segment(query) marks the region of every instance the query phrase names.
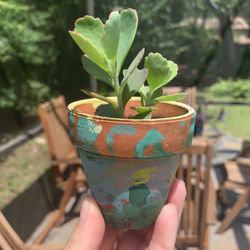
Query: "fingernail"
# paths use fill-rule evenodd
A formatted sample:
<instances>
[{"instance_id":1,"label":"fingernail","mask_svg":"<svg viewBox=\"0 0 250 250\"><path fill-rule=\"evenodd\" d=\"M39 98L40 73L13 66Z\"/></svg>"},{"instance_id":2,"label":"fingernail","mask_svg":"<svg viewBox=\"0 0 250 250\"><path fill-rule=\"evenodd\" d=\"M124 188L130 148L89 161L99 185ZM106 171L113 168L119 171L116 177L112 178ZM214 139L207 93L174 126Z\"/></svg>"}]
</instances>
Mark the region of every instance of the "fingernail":
<instances>
[{"instance_id":1,"label":"fingernail","mask_svg":"<svg viewBox=\"0 0 250 250\"><path fill-rule=\"evenodd\" d=\"M85 197L82 204L80 214L80 223L83 223L87 217L89 212L90 204L89 198L87 197Z\"/></svg>"}]
</instances>

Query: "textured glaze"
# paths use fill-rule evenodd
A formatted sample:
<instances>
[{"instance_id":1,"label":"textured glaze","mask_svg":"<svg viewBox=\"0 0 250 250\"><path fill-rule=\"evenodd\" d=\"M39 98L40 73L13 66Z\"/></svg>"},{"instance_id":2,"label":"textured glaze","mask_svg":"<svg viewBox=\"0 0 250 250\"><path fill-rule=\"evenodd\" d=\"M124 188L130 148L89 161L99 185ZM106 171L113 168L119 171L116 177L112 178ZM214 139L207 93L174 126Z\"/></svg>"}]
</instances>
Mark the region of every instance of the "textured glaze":
<instances>
[{"instance_id":1,"label":"textured glaze","mask_svg":"<svg viewBox=\"0 0 250 250\"><path fill-rule=\"evenodd\" d=\"M119 119L95 116L95 110L102 102L92 99L82 101L73 103L69 105L69 133L72 141L78 148L88 180L91 191L100 207L106 222L107 223L119 228L133 228L137 229L147 227L153 223L166 200L170 185L174 177L178 163L178 154L186 149L191 143L195 122L195 111L187 105L174 103L168 103L159 105L154 116L161 117L168 114L171 117L146 120ZM129 105L134 106L139 105L136 99L130 102L126 111L127 117L135 112L129 108Z\"/></svg>"}]
</instances>

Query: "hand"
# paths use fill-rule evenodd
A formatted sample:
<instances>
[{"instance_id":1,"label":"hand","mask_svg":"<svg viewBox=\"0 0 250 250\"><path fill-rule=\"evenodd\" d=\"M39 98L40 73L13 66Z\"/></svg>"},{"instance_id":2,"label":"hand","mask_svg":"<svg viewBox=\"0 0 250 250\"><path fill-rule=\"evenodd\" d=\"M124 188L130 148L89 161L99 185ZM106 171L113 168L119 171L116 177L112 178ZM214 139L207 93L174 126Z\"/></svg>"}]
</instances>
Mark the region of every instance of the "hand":
<instances>
[{"instance_id":1,"label":"hand","mask_svg":"<svg viewBox=\"0 0 250 250\"><path fill-rule=\"evenodd\" d=\"M120 237L118 241L119 230L105 226L105 223L100 211L94 200L90 197L85 198L82 205L80 216L80 220L69 239L65 250L111 250L115 249L120 250L173 250L175 243L178 226L186 194L185 183L181 180L175 180L173 184L169 195L168 202L162 209L155 223L152 227L142 230L129 230Z\"/></svg>"}]
</instances>

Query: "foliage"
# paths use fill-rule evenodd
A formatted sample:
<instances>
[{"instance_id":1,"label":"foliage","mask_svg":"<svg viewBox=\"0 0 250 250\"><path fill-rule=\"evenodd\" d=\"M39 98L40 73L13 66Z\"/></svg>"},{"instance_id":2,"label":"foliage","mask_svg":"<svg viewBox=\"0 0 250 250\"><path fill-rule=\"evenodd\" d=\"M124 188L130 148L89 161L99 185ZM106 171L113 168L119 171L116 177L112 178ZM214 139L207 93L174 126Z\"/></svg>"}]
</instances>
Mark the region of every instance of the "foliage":
<instances>
[{"instance_id":1,"label":"foliage","mask_svg":"<svg viewBox=\"0 0 250 250\"><path fill-rule=\"evenodd\" d=\"M238 71L238 76L241 78L250 78L250 69L249 71L250 67L250 45L245 45L243 56L241 62L241 64Z\"/></svg>"},{"instance_id":2,"label":"foliage","mask_svg":"<svg viewBox=\"0 0 250 250\"><path fill-rule=\"evenodd\" d=\"M56 56L54 47L51 43L53 36L49 30L47 24L49 17L49 12L40 10L34 11L34 7L23 1L19 2L11 0L13 1L0 1L0 38L0 72L2 77L0 80L2 86L0 90L1 97L0 108L13 107L17 110L25 111L29 110L40 101L44 100L49 97L49 91L48 87L38 80L36 75L33 73L37 67L49 65L55 61Z\"/></svg>"},{"instance_id":3,"label":"foliage","mask_svg":"<svg viewBox=\"0 0 250 250\"><path fill-rule=\"evenodd\" d=\"M231 79L227 80L220 80L216 83L207 89L208 93L217 98L221 98L223 97L229 99L237 99L250 100L250 79L242 79L234 80Z\"/></svg>"},{"instance_id":4,"label":"foliage","mask_svg":"<svg viewBox=\"0 0 250 250\"><path fill-rule=\"evenodd\" d=\"M135 108L141 118L143 113L147 118L152 109L152 106L159 102L166 101L170 98L174 100L180 99L181 95L170 96L162 96L160 89L174 78L177 74L178 68L176 64L166 59L159 53L150 53L145 59L143 70L137 68L143 57L144 53L144 49L141 50L126 70L123 70L123 77L121 81L119 79L121 69L134 40L136 33L138 22L137 12L133 8L120 11L112 11L108 19L104 25L100 19L89 16L77 19L75 23L75 30L69 31L71 36L79 47L84 52L83 61L83 66L87 72L91 73L97 78L110 85L113 89L117 98L116 102L99 94L83 90L83 92L91 96L105 101L112 105L119 117L123 117L126 104L137 92L141 93L142 101L141 101L143 108ZM143 85L147 79L148 86Z\"/></svg>"},{"instance_id":5,"label":"foliage","mask_svg":"<svg viewBox=\"0 0 250 250\"><path fill-rule=\"evenodd\" d=\"M46 50L42 48L53 38L52 34L48 32L47 21L49 17L49 13L45 11L36 11L35 14L31 14L34 10L30 5L22 3L18 3L14 1L0 1L0 13L1 17L0 21L1 29L1 35L4 39L1 42L1 61L11 60L12 56L15 55L15 57L22 58L24 62L29 63L37 64L37 65L46 63L47 64L53 62L54 57L53 52L53 48L46 47Z\"/></svg>"},{"instance_id":6,"label":"foliage","mask_svg":"<svg viewBox=\"0 0 250 250\"><path fill-rule=\"evenodd\" d=\"M233 9L243 0L214 0L212 1L210 0L215 6L223 12L227 14L232 15Z\"/></svg>"},{"instance_id":7,"label":"foliage","mask_svg":"<svg viewBox=\"0 0 250 250\"><path fill-rule=\"evenodd\" d=\"M38 103L46 100L59 93L63 93L66 97L79 98L80 94L76 95L69 82L79 82L80 89L80 79L87 77L82 72L80 63L75 63L70 59L77 55L77 50L72 46L65 30L72 24L75 17L80 14L80 9L81 0L65 0L61 1L47 0L42 1L36 0L0 0L0 97L0 108L12 108L20 113L24 113L28 110L36 109ZM81 11L85 12L84 9L85 3ZM71 74L72 70L75 74Z\"/></svg>"},{"instance_id":8,"label":"foliage","mask_svg":"<svg viewBox=\"0 0 250 250\"><path fill-rule=\"evenodd\" d=\"M47 100L50 96L50 92L49 87L42 83L38 81L34 80L28 80L26 84L23 86L22 91L22 98L20 101L15 93L15 89L13 88L2 88L1 91L5 98L1 98L0 101L0 107L5 108L10 108L17 104L16 110L21 110L25 112L29 112L34 110L34 105L35 105L43 100Z\"/></svg>"}]
</instances>

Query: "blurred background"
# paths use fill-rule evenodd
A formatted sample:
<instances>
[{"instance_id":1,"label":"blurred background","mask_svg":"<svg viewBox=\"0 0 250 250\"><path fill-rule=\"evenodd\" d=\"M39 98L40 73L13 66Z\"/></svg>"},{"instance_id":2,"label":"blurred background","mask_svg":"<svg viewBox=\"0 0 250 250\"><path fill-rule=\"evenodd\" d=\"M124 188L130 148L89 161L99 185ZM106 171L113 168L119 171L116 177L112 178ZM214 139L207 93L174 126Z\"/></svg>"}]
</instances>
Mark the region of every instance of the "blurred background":
<instances>
[{"instance_id":1,"label":"blurred background","mask_svg":"<svg viewBox=\"0 0 250 250\"><path fill-rule=\"evenodd\" d=\"M245 100L250 99L249 89L250 65L249 11L250 5L249 1L231 0L196 0L188 1L180 0L142 1L94 0L95 6L87 1L77 0L69 1L65 0L58 2L51 0L40 1L30 0L18 0L0 1L0 35L0 97L0 120L7 118L12 120L1 124L1 141L6 138L2 133L7 133L13 122L20 128L25 126L25 120L32 116L32 111L36 110L37 104L59 94L63 94L68 102L84 97L79 88L96 88L90 85L89 77L81 67L81 53L68 34L68 30L73 28L75 19L90 12L104 20L108 17L109 10L131 7L137 9L139 16L139 28L134 44L127 60L128 63L143 46L146 50L146 54L150 51L160 52L166 57L178 63L180 69L178 76L171 85L195 86L202 91L208 86L217 85L209 91L213 98L221 98L221 91L224 99L238 99ZM98 91L103 92L109 92L105 85L98 84ZM244 130L248 135L250 131Z\"/></svg>"},{"instance_id":2,"label":"blurred background","mask_svg":"<svg viewBox=\"0 0 250 250\"><path fill-rule=\"evenodd\" d=\"M145 47L146 53L150 51L160 52L166 57L178 63L180 69L178 76L171 85L195 86L202 91L209 86L216 85L208 91L211 97L221 99L223 92L223 98L246 101L250 99L249 89L250 65L249 11L250 5L249 1L231 0L198 0L186 1L182 0L142 1L94 0L94 5L88 1L76 0L69 1L65 0L58 2L51 0L38 1L34 0L7 1L0 1L0 35L0 118L7 121L0 124L1 132L1 141L7 140L8 134L25 127L27 119L32 117L32 111L36 110L37 104L59 94L63 94L68 102L84 97L79 88L96 88L90 85L89 77L82 69L79 50L69 37L68 30L73 28L75 19L88 13L94 14L105 21L110 10L131 7L137 9L139 16L139 25L138 32L127 62L131 60L141 47ZM98 83L98 89L101 93L110 91L103 85ZM249 130L245 129L241 135L250 137ZM236 106L231 112L235 111Z\"/></svg>"},{"instance_id":3,"label":"blurred background","mask_svg":"<svg viewBox=\"0 0 250 250\"><path fill-rule=\"evenodd\" d=\"M43 206L41 201L40 207L44 207L39 216L34 215L33 224L25 230L18 211L28 211L27 205L20 205L20 200L30 200L32 196L36 197L39 187L46 182L49 174L50 161L37 112L38 105L60 95L65 97L66 103L87 97L80 92L80 88L86 88L105 94L112 94L107 86L90 78L82 68L80 51L68 34L68 30L74 28L74 19L88 14L100 17L104 22L111 10L131 7L137 10L139 18L138 32L132 48L125 63L126 66L143 46L147 52L158 52L179 64L179 73L170 86L185 89L195 89L195 105L198 112L196 131L197 136L206 136L213 139L219 149L227 147L227 153L233 153L223 158L220 163L238 156L242 150L242 144L250 140L250 0L244 0L103 0L0 0L0 207L6 216L23 240L27 240L44 216L52 207L46 205L49 198L45 196ZM235 225L242 238L231 231L215 236L216 240L224 236L221 241L229 241L227 249L250 249L250 216L249 201ZM216 206L217 225L223 217L223 207L217 201ZM211 249L226 249L226 246L214 245Z\"/></svg>"}]
</instances>

